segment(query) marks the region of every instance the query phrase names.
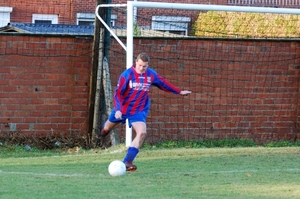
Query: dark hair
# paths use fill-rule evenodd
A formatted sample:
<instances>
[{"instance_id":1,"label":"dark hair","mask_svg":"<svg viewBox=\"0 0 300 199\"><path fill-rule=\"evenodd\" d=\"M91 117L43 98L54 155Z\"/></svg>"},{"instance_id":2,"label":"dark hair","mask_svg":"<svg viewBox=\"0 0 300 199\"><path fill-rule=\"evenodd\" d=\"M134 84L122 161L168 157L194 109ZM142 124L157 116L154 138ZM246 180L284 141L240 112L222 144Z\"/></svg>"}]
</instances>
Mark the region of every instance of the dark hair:
<instances>
[{"instance_id":1,"label":"dark hair","mask_svg":"<svg viewBox=\"0 0 300 199\"><path fill-rule=\"evenodd\" d=\"M149 62L150 60L150 58L148 54L146 53L141 53L137 56L136 60L139 60L140 59L144 62Z\"/></svg>"}]
</instances>

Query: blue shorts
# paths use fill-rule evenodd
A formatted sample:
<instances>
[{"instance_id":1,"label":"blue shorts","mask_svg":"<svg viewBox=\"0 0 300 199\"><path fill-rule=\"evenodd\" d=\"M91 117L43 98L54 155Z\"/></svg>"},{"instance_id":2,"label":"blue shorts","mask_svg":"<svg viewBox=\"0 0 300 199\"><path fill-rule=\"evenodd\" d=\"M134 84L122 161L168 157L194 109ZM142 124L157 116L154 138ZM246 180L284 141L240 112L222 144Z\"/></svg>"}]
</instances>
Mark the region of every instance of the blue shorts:
<instances>
[{"instance_id":1,"label":"blue shorts","mask_svg":"<svg viewBox=\"0 0 300 199\"><path fill-rule=\"evenodd\" d=\"M116 111L114 109L109 116L108 120L113 123L121 123L125 124L126 123L126 119L128 119L129 125L129 127L132 127L132 123L137 122L142 122L146 123L147 113L148 112L143 111L135 114L133 115L122 115L122 119L116 119L115 116Z\"/></svg>"}]
</instances>

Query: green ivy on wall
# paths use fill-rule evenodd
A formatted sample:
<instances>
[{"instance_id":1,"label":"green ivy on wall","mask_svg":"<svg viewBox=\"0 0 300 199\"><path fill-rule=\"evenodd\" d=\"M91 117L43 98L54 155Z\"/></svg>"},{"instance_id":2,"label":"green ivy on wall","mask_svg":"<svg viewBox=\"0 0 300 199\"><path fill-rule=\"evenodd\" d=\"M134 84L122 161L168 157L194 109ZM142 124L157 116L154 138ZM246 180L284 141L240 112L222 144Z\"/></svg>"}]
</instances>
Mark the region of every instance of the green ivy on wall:
<instances>
[{"instance_id":1,"label":"green ivy on wall","mask_svg":"<svg viewBox=\"0 0 300 199\"><path fill-rule=\"evenodd\" d=\"M300 15L281 14L261 13L230 12L209 11L207 12L200 12L197 19L193 25L193 31L190 33L195 36L214 37L228 37L251 38L294 38L300 36Z\"/></svg>"}]
</instances>

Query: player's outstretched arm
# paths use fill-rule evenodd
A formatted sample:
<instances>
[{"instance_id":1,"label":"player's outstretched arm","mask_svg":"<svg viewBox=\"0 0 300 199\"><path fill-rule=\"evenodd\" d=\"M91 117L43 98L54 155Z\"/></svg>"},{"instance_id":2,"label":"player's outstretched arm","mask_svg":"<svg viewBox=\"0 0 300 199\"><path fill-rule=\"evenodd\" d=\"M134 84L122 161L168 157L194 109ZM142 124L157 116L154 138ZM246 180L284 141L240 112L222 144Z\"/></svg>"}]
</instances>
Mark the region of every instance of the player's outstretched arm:
<instances>
[{"instance_id":1,"label":"player's outstretched arm","mask_svg":"<svg viewBox=\"0 0 300 199\"><path fill-rule=\"evenodd\" d=\"M181 90L180 95L185 96L186 96L192 93L191 91L185 90L183 91L182 92Z\"/></svg>"}]
</instances>

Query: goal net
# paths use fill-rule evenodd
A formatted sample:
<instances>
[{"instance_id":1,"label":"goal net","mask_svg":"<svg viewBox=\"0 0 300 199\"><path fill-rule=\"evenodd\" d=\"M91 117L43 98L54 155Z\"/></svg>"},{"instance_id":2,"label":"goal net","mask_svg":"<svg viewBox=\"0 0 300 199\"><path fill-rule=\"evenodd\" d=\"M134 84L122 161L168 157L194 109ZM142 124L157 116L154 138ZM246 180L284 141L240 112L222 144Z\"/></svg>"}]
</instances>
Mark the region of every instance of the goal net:
<instances>
[{"instance_id":1,"label":"goal net","mask_svg":"<svg viewBox=\"0 0 300 199\"><path fill-rule=\"evenodd\" d=\"M151 56L150 67L154 69L167 80L181 89L189 90L193 92L190 96L184 97L164 92L154 87L150 90L151 106L147 121L147 130L148 134L146 142L153 143L165 140L182 140L227 139L252 139L258 142L262 142L285 139L299 139L299 88L300 46L299 42L300 30L300 9L262 8L190 4L135 2L131 2L117 6L105 7L97 7L97 9L109 9L108 15L102 17L109 29L111 37L106 43L107 56L112 86L111 94L116 87L118 78L122 71L133 64L135 56L142 52L147 52ZM125 129L121 127L119 131L120 138L125 140Z\"/></svg>"}]
</instances>

